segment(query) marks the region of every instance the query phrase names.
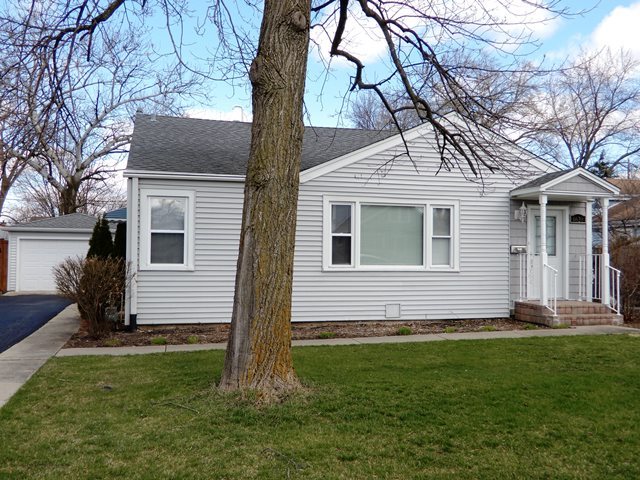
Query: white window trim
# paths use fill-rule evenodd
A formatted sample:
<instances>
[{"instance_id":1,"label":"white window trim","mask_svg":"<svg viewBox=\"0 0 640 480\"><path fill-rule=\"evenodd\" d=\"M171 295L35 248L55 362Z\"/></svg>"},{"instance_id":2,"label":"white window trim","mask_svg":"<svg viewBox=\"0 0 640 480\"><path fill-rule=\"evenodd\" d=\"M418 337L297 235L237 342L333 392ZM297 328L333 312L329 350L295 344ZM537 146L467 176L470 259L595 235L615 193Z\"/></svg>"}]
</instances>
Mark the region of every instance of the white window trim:
<instances>
[{"instance_id":1,"label":"white window trim","mask_svg":"<svg viewBox=\"0 0 640 480\"><path fill-rule=\"evenodd\" d=\"M322 266L323 271L420 271L459 272L459 214L460 202L456 200L436 200L420 199L413 201L395 198L323 196L323 227ZM382 205L420 207L424 208L423 229L423 265L415 266L401 265L397 266L391 265L360 265L360 208L362 204L369 205ZM331 229L331 204L352 204L352 265L331 265L332 236ZM431 233L432 225L432 208L451 208L452 258L452 266L432 266L432 237Z\"/></svg>"},{"instance_id":2,"label":"white window trim","mask_svg":"<svg viewBox=\"0 0 640 480\"><path fill-rule=\"evenodd\" d=\"M194 213L195 203L195 195L193 191L179 190L149 189L140 189L140 270L169 271L194 271L194 255L195 243L194 239L195 223ZM180 264L165 264L151 263L150 258L150 238L151 234L150 223L151 215L149 197L172 198L180 198L186 200L185 212L184 243L184 263Z\"/></svg>"},{"instance_id":3,"label":"white window trim","mask_svg":"<svg viewBox=\"0 0 640 480\"><path fill-rule=\"evenodd\" d=\"M459 255L459 225L458 216L459 202L442 202L429 202L429 208L427 234L427 252L429 269L436 271L450 271L452 270L459 271L459 265L458 261ZM450 219L450 239L451 237L450 265L434 265L432 255L432 246L434 238L448 238L443 236L435 236L432 231L433 227L433 210L437 208L449 208L451 212Z\"/></svg>"},{"instance_id":4,"label":"white window trim","mask_svg":"<svg viewBox=\"0 0 640 480\"><path fill-rule=\"evenodd\" d=\"M355 235L356 237L355 228L355 213L356 207L354 202L346 202L342 203L338 202L332 202L329 206L329 222L328 226L329 230L329 257L331 257L332 249L333 237L350 237L350 248L351 260L350 264L336 265L331 268L344 269L351 269L354 267L355 257ZM331 205L342 205L349 206L351 210L350 229L350 233L348 234L333 233L332 231L331 214L332 216ZM331 258L329 258L329 264L331 264Z\"/></svg>"}]
</instances>

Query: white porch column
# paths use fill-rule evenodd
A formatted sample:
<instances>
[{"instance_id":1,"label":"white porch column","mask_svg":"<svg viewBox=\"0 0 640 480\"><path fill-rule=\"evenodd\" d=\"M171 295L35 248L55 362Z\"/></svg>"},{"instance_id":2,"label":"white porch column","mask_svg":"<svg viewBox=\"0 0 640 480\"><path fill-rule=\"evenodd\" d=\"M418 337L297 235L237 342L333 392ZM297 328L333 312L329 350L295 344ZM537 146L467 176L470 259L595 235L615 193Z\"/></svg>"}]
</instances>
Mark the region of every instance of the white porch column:
<instances>
[{"instance_id":1,"label":"white porch column","mask_svg":"<svg viewBox=\"0 0 640 480\"><path fill-rule=\"evenodd\" d=\"M586 232L585 237L586 241L585 256L585 268L584 272L585 278L579 280L584 282L586 301L591 302L592 300L593 286L593 263L592 259L593 249L592 245L593 213L593 199L588 199L585 203L585 224Z\"/></svg>"},{"instance_id":2,"label":"white porch column","mask_svg":"<svg viewBox=\"0 0 640 480\"><path fill-rule=\"evenodd\" d=\"M603 198L601 203L602 209L601 217L602 221L602 254L601 277L601 286L602 290L601 295L602 303L608 306L610 301L609 268L610 261L609 256L608 227L608 218L609 198Z\"/></svg>"},{"instance_id":3,"label":"white porch column","mask_svg":"<svg viewBox=\"0 0 640 480\"><path fill-rule=\"evenodd\" d=\"M546 211L547 197L544 193L539 195L540 215L540 273L541 271L540 280L541 304L547 307L548 303L548 289L547 274L545 265L547 264L547 253L546 230Z\"/></svg>"}]
</instances>

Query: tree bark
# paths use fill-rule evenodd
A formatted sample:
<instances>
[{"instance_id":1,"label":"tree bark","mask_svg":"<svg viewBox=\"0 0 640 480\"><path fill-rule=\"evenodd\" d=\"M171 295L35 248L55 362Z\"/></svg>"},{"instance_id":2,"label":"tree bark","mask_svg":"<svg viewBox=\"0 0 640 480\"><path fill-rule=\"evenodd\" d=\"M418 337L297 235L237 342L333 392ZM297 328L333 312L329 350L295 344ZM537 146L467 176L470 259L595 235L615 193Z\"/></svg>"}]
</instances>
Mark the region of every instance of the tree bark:
<instances>
[{"instance_id":1,"label":"tree bark","mask_svg":"<svg viewBox=\"0 0 640 480\"><path fill-rule=\"evenodd\" d=\"M75 213L78 209L78 190L79 190L78 186L71 184L68 181L63 190L59 191L60 198L59 207L59 215L63 215Z\"/></svg>"},{"instance_id":2,"label":"tree bark","mask_svg":"<svg viewBox=\"0 0 640 480\"><path fill-rule=\"evenodd\" d=\"M251 146L245 183L243 215L231 327L220 388L224 390L253 389L263 396L273 396L297 388L299 383L293 367L291 352L291 296L300 165L304 129L303 120L303 101L309 40L311 0L265 0L257 55L251 66L253 118Z\"/></svg>"}]
</instances>

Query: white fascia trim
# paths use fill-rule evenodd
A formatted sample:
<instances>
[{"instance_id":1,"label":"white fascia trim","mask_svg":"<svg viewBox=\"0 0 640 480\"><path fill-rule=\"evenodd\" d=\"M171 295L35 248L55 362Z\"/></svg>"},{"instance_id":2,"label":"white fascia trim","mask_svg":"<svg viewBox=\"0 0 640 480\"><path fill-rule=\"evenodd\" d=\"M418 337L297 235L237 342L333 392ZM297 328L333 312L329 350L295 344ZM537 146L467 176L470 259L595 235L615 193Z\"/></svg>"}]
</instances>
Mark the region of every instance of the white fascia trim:
<instances>
[{"instance_id":1,"label":"white fascia trim","mask_svg":"<svg viewBox=\"0 0 640 480\"><path fill-rule=\"evenodd\" d=\"M208 174L200 173L175 172L157 171L126 170L122 173L125 178L165 179L180 180L200 180L236 182L244 182L246 176L242 175Z\"/></svg>"},{"instance_id":2,"label":"white fascia trim","mask_svg":"<svg viewBox=\"0 0 640 480\"><path fill-rule=\"evenodd\" d=\"M356 162L402 144L403 139L400 133L392 136L354 151L332 160L303 171L300 175L300 183L302 184L338 169L348 166ZM409 130L404 133L404 139L407 142L411 141L426 133L426 125L422 124Z\"/></svg>"},{"instance_id":3,"label":"white fascia trim","mask_svg":"<svg viewBox=\"0 0 640 480\"><path fill-rule=\"evenodd\" d=\"M11 232L24 232L53 233L86 233L91 234L94 229L82 229L60 228L46 228L30 227L8 226L2 228L5 230Z\"/></svg>"},{"instance_id":4,"label":"white fascia trim","mask_svg":"<svg viewBox=\"0 0 640 480\"><path fill-rule=\"evenodd\" d=\"M581 199L586 198L592 198L609 197L614 194L601 193L568 191L561 191L557 190L551 191L537 187L532 187L530 188L509 193L512 199L516 199L533 200L532 195L536 196L542 193L548 196L551 201L556 197L560 196L565 197L573 197Z\"/></svg>"},{"instance_id":5,"label":"white fascia trim","mask_svg":"<svg viewBox=\"0 0 640 480\"><path fill-rule=\"evenodd\" d=\"M601 187L607 190L613 195L619 195L619 188L595 175L584 168L580 167L569 172L557 178L550 181L541 187L545 190L577 176L583 176L586 180L596 184Z\"/></svg>"}]
</instances>

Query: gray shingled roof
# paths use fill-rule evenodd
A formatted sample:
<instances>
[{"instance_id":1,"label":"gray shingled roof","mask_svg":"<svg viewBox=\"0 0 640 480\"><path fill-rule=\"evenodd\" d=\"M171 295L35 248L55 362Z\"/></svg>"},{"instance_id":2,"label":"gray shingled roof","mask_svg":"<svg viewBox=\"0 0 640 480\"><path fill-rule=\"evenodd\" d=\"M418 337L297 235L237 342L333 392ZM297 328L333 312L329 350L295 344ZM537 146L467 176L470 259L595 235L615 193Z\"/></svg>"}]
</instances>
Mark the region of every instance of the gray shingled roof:
<instances>
[{"instance_id":1,"label":"gray shingled roof","mask_svg":"<svg viewBox=\"0 0 640 480\"><path fill-rule=\"evenodd\" d=\"M108 212L104 214L104 217L108 220L126 220L127 211L126 206L122 208L116 209Z\"/></svg>"},{"instance_id":2,"label":"gray shingled roof","mask_svg":"<svg viewBox=\"0 0 640 480\"><path fill-rule=\"evenodd\" d=\"M564 170L547 173L528 182L512 190L512 191L516 191L531 188L538 187L543 185L551 181L568 173L574 169L567 169L569 170Z\"/></svg>"},{"instance_id":3,"label":"gray shingled roof","mask_svg":"<svg viewBox=\"0 0 640 480\"><path fill-rule=\"evenodd\" d=\"M57 229L84 230L92 230L97 222L97 218L86 214L78 213L74 213L57 217L41 219L5 227L7 230L34 229L44 229L42 230Z\"/></svg>"},{"instance_id":4,"label":"gray shingled roof","mask_svg":"<svg viewBox=\"0 0 640 480\"><path fill-rule=\"evenodd\" d=\"M128 161L127 169L132 170L235 175L245 175L250 145L251 123L208 120L137 114ZM376 131L352 129L317 127L305 127L301 170L305 170L387 138L396 133L392 131Z\"/></svg>"}]
</instances>

